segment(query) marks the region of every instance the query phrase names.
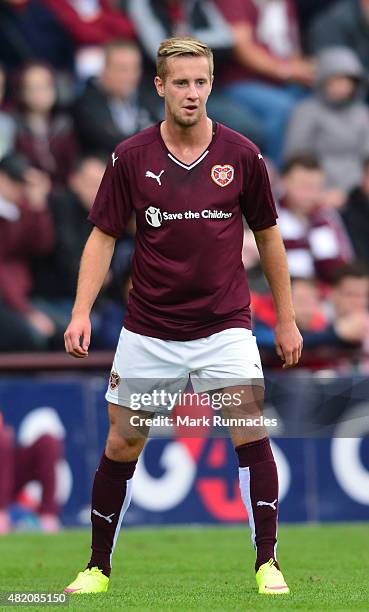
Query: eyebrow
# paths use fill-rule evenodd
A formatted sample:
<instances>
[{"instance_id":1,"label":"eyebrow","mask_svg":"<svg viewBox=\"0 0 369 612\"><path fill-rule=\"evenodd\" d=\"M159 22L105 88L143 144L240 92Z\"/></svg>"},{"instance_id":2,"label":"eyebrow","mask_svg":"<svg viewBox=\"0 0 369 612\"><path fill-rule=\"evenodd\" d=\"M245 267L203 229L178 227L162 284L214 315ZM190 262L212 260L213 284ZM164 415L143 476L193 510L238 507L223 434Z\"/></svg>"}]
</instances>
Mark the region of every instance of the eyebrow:
<instances>
[{"instance_id":1,"label":"eyebrow","mask_svg":"<svg viewBox=\"0 0 369 612\"><path fill-rule=\"evenodd\" d=\"M190 79L184 77L182 78L177 78L173 79L172 83L183 82L188 82L189 80ZM193 80L202 80L206 81L209 80L208 77L199 76Z\"/></svg>"}]
</instances>

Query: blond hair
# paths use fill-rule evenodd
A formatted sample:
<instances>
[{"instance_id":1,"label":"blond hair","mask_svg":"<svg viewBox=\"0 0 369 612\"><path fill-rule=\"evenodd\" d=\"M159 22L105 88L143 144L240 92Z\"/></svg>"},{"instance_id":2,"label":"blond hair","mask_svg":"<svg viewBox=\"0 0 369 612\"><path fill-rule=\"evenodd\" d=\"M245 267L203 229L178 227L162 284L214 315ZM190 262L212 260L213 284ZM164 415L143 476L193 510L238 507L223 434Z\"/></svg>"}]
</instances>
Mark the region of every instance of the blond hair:
<instances>
[{"instance_id":1,"label":"blond hair","mask_svg":"<svg viewBox=\"0 0 369 612\"><path fill-rule=\"evenodd\" d=\"M172 57L185 56L187 55L195 57L207 57L209 64L209 69L210 77L213 78L214 62L212 50L205 44L191 37L176 37L168 39L162 41L157 53L157 74L164 82L167 72L167 59Z\"/></svg>"}]
</instances>

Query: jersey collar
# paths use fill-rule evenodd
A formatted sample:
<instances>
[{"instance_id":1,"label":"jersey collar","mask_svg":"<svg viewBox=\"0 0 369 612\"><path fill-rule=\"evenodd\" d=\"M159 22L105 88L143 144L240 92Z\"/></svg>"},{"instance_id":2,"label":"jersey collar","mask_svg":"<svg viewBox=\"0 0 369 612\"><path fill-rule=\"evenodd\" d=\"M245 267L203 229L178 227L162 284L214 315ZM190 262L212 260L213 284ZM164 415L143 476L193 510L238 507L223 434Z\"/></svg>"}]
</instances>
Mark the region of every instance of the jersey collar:
<instances>
[{"instance_id":1,"label":"jersey collar","mask_svg":"<svg viewBox=\"0 0 369 612\"><path fill-rule=\"evenodd\" d=\"M161 122L157 123L158 135L159 139L168 157L175 163L189 172L191 170L205 159L209 153L213 145L217 138L219 130L219 125L214 121L212 121L213 127L212 135L212 139L209 145L205 151L195 161L190 164L186 164L177 158L170 152L165 143L162 137L160 128Z\"/></svg>"}]
</instances>

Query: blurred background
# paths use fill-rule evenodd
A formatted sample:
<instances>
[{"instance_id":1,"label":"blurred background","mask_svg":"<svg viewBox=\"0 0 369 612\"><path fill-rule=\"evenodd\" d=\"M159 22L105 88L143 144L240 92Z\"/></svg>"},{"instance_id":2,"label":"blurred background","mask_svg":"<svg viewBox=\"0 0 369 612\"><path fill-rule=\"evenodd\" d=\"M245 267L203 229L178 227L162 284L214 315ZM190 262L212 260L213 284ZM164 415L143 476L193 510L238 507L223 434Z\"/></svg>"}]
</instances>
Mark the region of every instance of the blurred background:
<instances>
[{"instance_id":1,"label":"blurred background","mask_svg":"<svg viewBox=\"0 0 369 612\"><path fill-rule=\"evenodd\" d=\"M89 360L72 360L63 353L63 333L70 317L81 252L91 229L86 219L109 157L117 143L163 118L163 108L154 91L155 55L161 39L174 35L193 35L212 46L215 56L215 86L208 105L209 116L255 140L265 156L279 213L279 224L287 250L297 322L304 338L304 358L294 372L282 374L274 348L275 311L261 269L253 235L245 225L243 259L252 292L253 327L262 354L267 384L266 412L280 419L273 443L281 477L281 520L290 521L361 520L369 518L369 420L368 399L369 342L369 0L0 0L0 531L32 529L55 532L63 525L88 525L89 499L92 477L104 445L107 425L104 391L131 284L130 269L135 233L134 217L117 245L111 268L92 314L93 334ZM228 439L189 439L179 434L172 440L150 440L138 469L132 507L126 517L129 524L243 521L244 511L237 487L236 463Z\"/></svg>"}]
</instances>

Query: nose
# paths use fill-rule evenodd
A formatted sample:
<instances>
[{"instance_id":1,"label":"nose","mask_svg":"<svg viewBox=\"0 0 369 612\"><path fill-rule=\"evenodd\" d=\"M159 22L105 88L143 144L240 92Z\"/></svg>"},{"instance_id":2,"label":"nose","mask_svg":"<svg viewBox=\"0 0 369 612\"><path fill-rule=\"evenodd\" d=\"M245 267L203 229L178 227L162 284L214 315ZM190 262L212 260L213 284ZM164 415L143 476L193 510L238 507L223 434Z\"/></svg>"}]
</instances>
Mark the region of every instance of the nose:
<instances>
[{"instance_id":1,"label":"nose","mask_svg":"<svg viewBox=\"0 0 369 612\"><path fill-rule=\"evenodd\" d=\"M190 83L187 96L189 99L194 100L198 98L199 97L198 94L197 88L195 83Z\"/></svg>"}]
</instances>

